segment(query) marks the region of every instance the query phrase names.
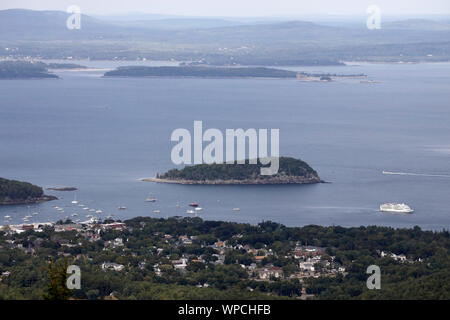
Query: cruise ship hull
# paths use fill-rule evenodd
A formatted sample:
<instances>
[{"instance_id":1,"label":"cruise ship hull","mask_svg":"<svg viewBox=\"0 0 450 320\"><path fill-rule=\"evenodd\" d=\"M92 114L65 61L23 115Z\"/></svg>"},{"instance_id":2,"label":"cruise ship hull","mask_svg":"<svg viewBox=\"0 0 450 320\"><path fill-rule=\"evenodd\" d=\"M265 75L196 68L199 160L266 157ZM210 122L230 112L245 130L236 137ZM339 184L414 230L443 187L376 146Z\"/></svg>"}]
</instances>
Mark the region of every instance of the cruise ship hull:
<instances>
[{"instance_id":1,"label":"cruise ship hull","mask_svg":"<svg viewBox=\"0 0 450 320\"><path fill-rule=\"evenodd\" d=\"M412 213L415 211L411 209L409 210L402 210L388 209L384 209L380 208L380 211L383 212L400 213Z\"/></svg>"}]
</instances>

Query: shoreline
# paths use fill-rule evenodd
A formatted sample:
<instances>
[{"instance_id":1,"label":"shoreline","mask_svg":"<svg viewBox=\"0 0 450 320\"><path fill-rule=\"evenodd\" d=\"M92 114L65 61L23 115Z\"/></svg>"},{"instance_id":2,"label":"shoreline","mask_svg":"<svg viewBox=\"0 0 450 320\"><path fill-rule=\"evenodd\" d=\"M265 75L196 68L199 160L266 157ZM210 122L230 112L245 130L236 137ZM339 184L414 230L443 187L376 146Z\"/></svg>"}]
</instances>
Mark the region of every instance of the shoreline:
<instances>
[{"instance_id":1,"label":"shoreline","mask_svg":"<svg viewBox=\"0 0 450 320\"><path fill-rule=\"evenodd\" d=\"M3 205L15 205L32 204L45 202L49 201L58 200L58 198L54 196L48 195L44 195L38 198L34 198L19 200L10 200L6 201L4 200L0 201L0 206Z\"/></svg>"},{"instance_id":2,"label":"shoreline","mask_svg":"<svg viewBox=\"0 0 450 320\"><path fill-rule=\"evenodd\" d=\"M141 181L145 182L166 183L188 185L275 185L298 184L309 184L324 183L326 182L319 179L313 178L294 177L266 179L261 179L257 180L253 179L233 180L234 179L224 180L181 180L163 179L154 177L156 178L142 178Z\"/></svg>"}]
</instances>

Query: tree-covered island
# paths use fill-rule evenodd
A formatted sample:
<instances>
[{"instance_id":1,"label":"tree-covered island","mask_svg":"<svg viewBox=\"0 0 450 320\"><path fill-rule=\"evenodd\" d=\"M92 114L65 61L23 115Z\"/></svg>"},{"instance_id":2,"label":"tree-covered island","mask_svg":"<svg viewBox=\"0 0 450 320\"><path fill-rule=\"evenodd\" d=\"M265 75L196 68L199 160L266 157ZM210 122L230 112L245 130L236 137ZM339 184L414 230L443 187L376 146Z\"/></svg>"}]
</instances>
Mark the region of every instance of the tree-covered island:
<instances>
[{"instance_id":1,"label":"tree-covered island","mask_svg":"<svg viewBox=\"0 0 450 320\"><path fill-rule=\"evenodd\" d=\"M53 78L60 78L56 75L48 72L48 65L44 63L40 62L26 61L0 61L0 79L30 79Z\"/></svg>"},{"instance_id":2,"label":"tree-covered island","mask_svg":"<svg viewBox=\"0 0 450 320\"><path fill-rule=\"evenodd\" d=\"M162 66L158 67L140 66L123 66L111 71L105 72L104 77L190 77L213 78L267 78L290 79L319 79L324 76L329 77L365 77L365 74L348 75L328 74L315 74L303 72L299 72L280 69L261 67L224 67L202 66Z\"/></svg>"},{"instance_id":3,"label":"tree-covered island","mask_svg":"<svg viewBox=\"0 0 450 320\"><path fill-rule=\"evenodd\" d=\"M45 195L42 188L38 186L34 185L30 183L11 180L0 178L0 205L24 204L41 202L53 200L57 199L56 197L52 196Z\"/></svg>"},{"instance_id":4,"label":"tree-covered island","mask_svg":"<svg viewBox=\"0 0 450 320\"><path fill-rule=\"evenodd\" d=\"M180 170L174 169L162 174L157 174L156 178L151 178L143 179L143 181L188 184L283 184L309 184L322 182L316 171L310 167L307 163L301 160L288 157L279 157L279 169L277 174L273 175L261 175L260 170L263 166L259 160L257 164L249 164L247 159L245 164L210 164L203 164L188 166Z\"/></svg>"},{"instance_id":5,"label":"tree-covered island","mask_svg":"<svg viewBox=\"0 0 450 320\"><path fill-rule=\"evenodd\" d=\"M218 67L196 66L163 66L159 67L137 66L123 66L111 71L105 72L104 77L195 77L218 78L291 78L295 79L297 73L292 71L261 67Z\"/></svg>"}]
</instances>

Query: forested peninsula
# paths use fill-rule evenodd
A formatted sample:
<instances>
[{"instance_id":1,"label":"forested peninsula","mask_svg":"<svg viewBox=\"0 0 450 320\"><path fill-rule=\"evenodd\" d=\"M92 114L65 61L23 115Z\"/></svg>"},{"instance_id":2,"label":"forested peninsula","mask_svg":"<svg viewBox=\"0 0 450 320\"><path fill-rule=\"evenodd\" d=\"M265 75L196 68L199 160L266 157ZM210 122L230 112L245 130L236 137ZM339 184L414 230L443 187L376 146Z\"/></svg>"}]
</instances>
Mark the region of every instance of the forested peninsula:
<instances>
[{"instance_id":1,"label":"forested peninsula","mask_svg":"<svg viewBox=\"0 0 450 320\"><path fill-rule=\"evenodd\" d=\"M41 62L19 61L0 61L0 79L24 79L59 78L56 74L49 73L47 64Z\"/></svg>"},{"instance_id":2,"label":"forested peninsula","mask_svg":"<svg viewBox=\"0 0 450 320\"><path fill-rule=\"evenodd\" d=\"M24 204L33 203L48 201L57 199L56 197L52 196L45 195L42 188L27 182L22 182L14 180L10 180L2 178L0 178L0 205Z\"/></svg>"}]
</instances>

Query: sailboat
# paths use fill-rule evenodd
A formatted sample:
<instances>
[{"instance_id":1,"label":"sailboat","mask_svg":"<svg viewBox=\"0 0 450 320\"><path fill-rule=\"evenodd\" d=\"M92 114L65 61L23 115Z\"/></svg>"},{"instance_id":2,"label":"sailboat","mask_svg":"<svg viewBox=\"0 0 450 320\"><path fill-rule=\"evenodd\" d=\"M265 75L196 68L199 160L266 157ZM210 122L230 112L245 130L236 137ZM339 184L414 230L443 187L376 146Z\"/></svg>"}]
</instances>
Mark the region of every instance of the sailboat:
<instances>
[{"instance_id":1,"label":"sailboat","mask_svg":"<svg viewBox=\"0 0 450 320\"><path fill-rule=\"evenodd\" d=\"M76 194L75 192L74 199L71 203L74 204L78 204L79 203L76 199Z\"/></svg>"}]
</instances>

